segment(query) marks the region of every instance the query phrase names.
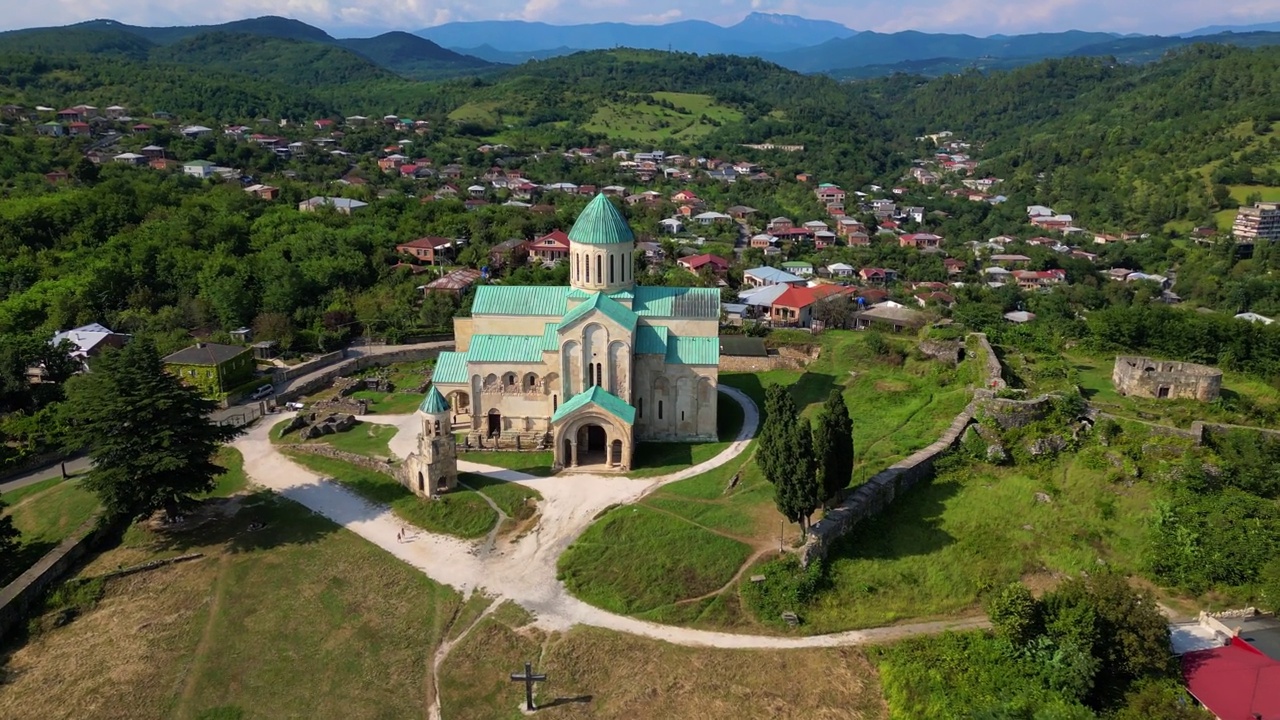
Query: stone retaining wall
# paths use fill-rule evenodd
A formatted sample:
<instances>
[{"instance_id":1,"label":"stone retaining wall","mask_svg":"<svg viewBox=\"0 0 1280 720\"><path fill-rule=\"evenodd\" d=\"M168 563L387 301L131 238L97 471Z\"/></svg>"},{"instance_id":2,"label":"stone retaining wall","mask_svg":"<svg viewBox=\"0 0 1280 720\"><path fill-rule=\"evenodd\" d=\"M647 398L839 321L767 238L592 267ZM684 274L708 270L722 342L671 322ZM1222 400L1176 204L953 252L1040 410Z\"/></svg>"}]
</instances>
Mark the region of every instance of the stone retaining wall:
<instances>
[{"instance_id":1,"label":"stone retaining wall","mask_svg":"<svg viewBox=\"0 0 1280 720\"><path fill-rule=\"evenodd\" d=\"M288 449L350 463L359 467L388 475L399 480L396 470L396 465L391 462L340 450L324 443L316 443L314 444L298 444L286 446Z\"/></svg>"},{"instance_id":2,"label":"stone retaining wall","mask_svg":"<svg viewBox=\"0 0 1280 720\"><path fill-rule=\"evenodd\" d=\"M440 352L452 349L451 347L433 347L431 348L409 348L397 351L366 355L347 359L331 367L324 373L306 382L282 392L277 397L278 402L287 402L312 393L329 385L334 379L351 374L370 367L402 362L415 362L437 358Z\"/></svg>"},{"instance_id":3,"label":"stone retaining wall","mask_svg":"<svg viewBox=\"0 0 1280 720\"><path fill-rule=\"evenodd\" d=\"M1003 429L1021 428L1043 419L1049 415L1052 410L1053 397L1047 394L1028 400L1018 400L994 397L989 391L978 391L980 410L993 418Z\"/></svg>"},{"instance_id":4,"label":"stone retaining wall","mask_svg":"<svg viewBox=\"0 0 1280 720\"><path fill-rule=\"evenodd\" d=\"M278 368L273 371L276 383L286 382L340 361L346 357L345 350L340 350L322 355L300 364L286 368Z\"/></svg>"},{"instance_id":5,"label":"stone retaining wall","mask_svg":"<svg viewBox=\"0 0 1280 720\"><path fill-rule=\"evenodd\" d=\"M953 422L937 441L878 474L851 492L840 504L811 526L809 537L799 552L801 563L806 566L812 559L824 557L836 540L846 534L860 522L885 510L895 499L920 482L931 477L934 464L938 457L955 446L973 419L974 408L971 403Z\"/></svg>"},{"instance_id":6,"label":"stone retaining wall","mask_svg":"<svg viewBox=\"0 0 1280 720\"><path fill-rule=\"evenodd\" d=\"M954 419L948 428L934 443L879 473L844 497L839 505L827 512L823 518L811 526L809 537L798 553L802 564L806 565L813 559L825 557L831 546L860 522L883 511L898 497L922 481L931 478L936 460L942 455L955 447L974 418L980 391L972 402ZM980 345L986 352L985 379L986 387L1004 387L1000 365L985 335L975 332ZM988 390L984 396L991 397Z\"/></svg>"},{"instance_id":7,"label":"stone retaining wall","mask_svg":"<svg viewBox=\"0 0 1280 720\"><path fill-rule=\"evenodd\" d=\"M989 390L997 390L1004 389L1007 385L1002 376L1002 367L998 358L985 333L973 333L985 355L985 376L987 380L985 386Z\"/></svg>"},{"instance_id":8,"label":"stone retaining wall","mask_svg":"<svg viewBox=\"0 0 1280 720\"><path fill-rule=\"evenodd\" d=\"M25 619L30 609L43 597L49 586L71 569L77 561L114 529L111 525L98 523L101 517L100 512L90 517L77 531L44 556L10 584L0 590L0 641L7 637L13 627Z\"/></svg>"}]
</instances>

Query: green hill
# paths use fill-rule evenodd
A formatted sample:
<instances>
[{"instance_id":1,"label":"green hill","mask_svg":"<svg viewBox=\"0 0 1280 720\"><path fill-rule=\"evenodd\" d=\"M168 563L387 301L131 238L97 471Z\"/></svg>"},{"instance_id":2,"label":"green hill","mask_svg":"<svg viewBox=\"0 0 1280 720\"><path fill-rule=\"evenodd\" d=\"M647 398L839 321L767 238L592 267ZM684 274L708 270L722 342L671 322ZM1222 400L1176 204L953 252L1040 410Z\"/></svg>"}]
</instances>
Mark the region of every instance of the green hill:
<instances>
[{"instance_id":1,"label":"green hill","mask_svg":"<svg viewBox=\"0 0 1280 720\"><path fill-rule=\"evenodd\" d=\"M409 78L437 79L453 75L473 74L478 71L495 70L502 66L444 48L426 39L405 32L391 32L371 38L336 40L340 46L360 54L381 66Z\"/></svg>"},{"instance_id":2,"label":"green hill","mask_svg":"<svg viewBox=\"0 0 1280 720\"><path fill-rule=\"evenodd\" d=\"M142 37L119 28L81 26L65 28L41 28L0 33L0 53L20 53L47 56L59 56L73 54L103 55L145 60L155 45Z\"/></svg>"},{"instance_id":3,"label":"green hill","mask_svg":"<svg viewBox=\"0 0 1280 720\"><path fill-rule=\"evenodd\" d=\"M351 50L334 45L253 35L215 32L194 36L155 49L151 56L153 60L215 68L285 83L309 86L372 82L394 79L393 73Z\"/></svg>"}]
</instances>

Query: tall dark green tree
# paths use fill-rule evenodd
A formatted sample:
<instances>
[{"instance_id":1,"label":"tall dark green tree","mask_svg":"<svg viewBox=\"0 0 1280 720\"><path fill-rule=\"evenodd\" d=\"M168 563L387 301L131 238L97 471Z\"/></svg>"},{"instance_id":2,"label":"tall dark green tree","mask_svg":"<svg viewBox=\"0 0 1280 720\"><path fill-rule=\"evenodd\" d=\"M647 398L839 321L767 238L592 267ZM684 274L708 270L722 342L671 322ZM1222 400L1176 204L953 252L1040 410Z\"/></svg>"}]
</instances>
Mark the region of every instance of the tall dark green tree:
<instances>
[{"instance_id":1,"label":"tall dark green tree","mask_svg":"<svg viewBox=\"0 0 1280 720\"><path fill-rule=\"evenodd\" d=\"M217 406L165 371L155 346L139 338L118 351L108 351L96 361L93 372L74 378L68 383L65 409L73 444L87 448L94 464L82 484L97 495L109 514L136 519L163 509L171 518L190 504L193 495L212 490L222 469L212 461L220 444L240 434L238 429L216 425L207 417Z\"/></svg>"},{"instance_id":2,"label":"tall dark green tree","mask_svg":"<svg viewBox=\"0 0 1280 720\"><path fill-rule=\"evenodd\" d=\"M789 451L787 447L793 427L797 423L798 413L794 402L786 388L777 384L766 387L764 417L760 431L756 458L766 479L776 485L788 471Z\"/></svg>"},{"instance_id":3,"label":"tall dark green tree","mask_svg":"<svg viewBox=\"0 0 1280 720\"><path fill-rule=\"evenodd\" d=\"M20 532L14 527L11 516L3 514L6 504L0 499L0 584L5 584L26 569L18 567L20 545Z\"/></svg>"},{"instance_id":4,"label":"tall dark green tree","mask_svg":"<svg viewBox=\"0 0 1280 720\"><path fill-rule=\"evenodd\" d=\"M813 440L817 477L824 502L831 502L850 483L854 465L854 450L852 421L841 391L837 389L832 391L819 413L813 435Z\"/></svg>"},{"instance_id":5,"label":"tall dark green tree","mask_svg":"<svg viewBox=\"0 0 1280 720\"><path fill-rule=\"evenodd\" d=\"M784 444L785 452L781 469L783 473L775 483L775 502L779 511L789 520L800 525L802 537L807 534L809 517L821 504L821 487L816 477L812 430L808 421L796 416L787 430Z\"/></svg>"}]
</instances>

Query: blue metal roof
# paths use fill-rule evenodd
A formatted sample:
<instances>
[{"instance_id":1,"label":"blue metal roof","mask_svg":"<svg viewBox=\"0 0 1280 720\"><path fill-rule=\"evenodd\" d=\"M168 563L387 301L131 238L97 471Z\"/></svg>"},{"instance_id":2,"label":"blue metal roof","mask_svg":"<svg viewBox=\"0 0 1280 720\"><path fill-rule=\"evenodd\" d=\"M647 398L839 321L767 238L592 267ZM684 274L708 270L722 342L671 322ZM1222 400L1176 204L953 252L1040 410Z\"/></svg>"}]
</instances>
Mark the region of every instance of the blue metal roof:
<instances>
[{"instance_id":1,"label":"blue metal roof","mask_svg":"<svg viewBox=\"0 0 1280 720\"><path fill-rule=\"evenodd\" d=\"M559 422L580 409L589 405L594 405L611 414L628 424L634 424L636 411L633 407L620 398L604 390L598 386L594 386L588 391L577 394L560 406L552 417L552 423Z\"/></svg>"},{"instance_id":2,"label":"blue metal roof","mask_svg":"<svg viewBox=\"0 0 1280 720\"><path fill-rule=\"evenodd\" d=\"M571 242L596 245L607 244L630 243L634 241L634 236L625 219L604 194L600 192L583 210L568 233Z\"/></svg>"},{"instance_id":3,"label":"blue metal roof","mask_svg":"<svg viewBox=\"0 0 1280 720\"><path fill-rule=\"evenodd\" d=\"M567 311L567 295L571 288L565 286L480 285L477 289L472 308L472 315L517 315L522 316L563 317Z\"/></svg>"},{"instance_id":4,"label":"blue metal roof","mask_svg":"<svg viewBox=\"0 0 1280 720\"><path fill-rule=\"evenodd\" d=\"M523 363L542 362L544 335L523 336L519 335L493 335L481 334L472 337L467 353L469 362L504 362Z\"/></svg>"},{"instance_id":5,"label":"blue metal roof","mask_svg":"<svg viewBox=\"0 0 1280 720\"><path fill-rule=\"evenodd\" d=\"M438 414L447 413L450 407L446 399L433 384L425 399L420 406L420 411L426 414Z\"/></svg>"},{"instance_id":6,"label":"blue metal roof","mask_svg":"<svg viewBox=\"0 0 1280 720\"><path fill-rule=\"evenodd\" d=\"M668 328L664 326L641 325L636 329L635 344L635 353L640 354L653 354L666 355L668 343Z\"/></svg>"},{"instance_id":7,"label":"blue metal roof","mask_svg":"<svg viewBox=\"0 0 1280 720\"><path fill-rule=\"evenodd\" d=\"M697 365L718 365L719 357L719 337L686 337L670 336L668 340L667 354L665 360L666 364Z\"/></svg>"},{"instance_id":8,"label":"blue metal roof","mask_svg":"<svg viewBox=\"0 0 1280 720\"><path fill-rule=\"evenodd\" d=\"M433 384L464 384L468 383L467 353L463 352L445 351L438 356L432 376Z\"/></svg>"},{"instance_id":9,"label":"blue metal roof","mask_svg":"<svg viewBox=\"0 0 1280 720\"><path fill-rule=\"evenodd\" d=\"M768 283L785 283L806 282L803 278L777 268L767 266L763 266L745 271L743 276L748 276L756 278Z\"/></svg>"},{"instance_id":10,"label":"blue metal roof","mask_svg":"<svg viewBox=\"0 0 1280 720\"><path fill-rule=\"evenodd\" d=\"M629 309L603 293L596 292L587 300L577 305L564 316L560 324L566 326L589 314L594 311L598 311L616 322L623 327L629 330L634 328L638 320L637 315Z\"/></svg>"},{"instance_id":11,"label":"blue metal roof","mask_svg":"<svg viewBox=\"0 0 1280 720\"><path fill-rule=\"evenodd\" d=\"M680 288L649 286L636 286L634 290L634 299L632 309L640 317L659 317L693 319L719 319L720 291L714 288Z\"/></svg>"}]
</instances>

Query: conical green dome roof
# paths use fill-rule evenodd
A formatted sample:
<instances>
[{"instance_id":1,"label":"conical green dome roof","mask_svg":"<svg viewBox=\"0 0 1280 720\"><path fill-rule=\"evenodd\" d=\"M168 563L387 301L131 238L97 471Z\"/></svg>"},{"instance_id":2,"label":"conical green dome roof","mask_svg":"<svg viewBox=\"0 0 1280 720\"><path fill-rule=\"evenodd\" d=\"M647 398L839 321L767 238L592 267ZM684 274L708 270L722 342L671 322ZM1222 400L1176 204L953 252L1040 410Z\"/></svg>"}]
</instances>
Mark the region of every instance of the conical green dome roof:
<instances>
[{"instance_id":1,"label":"conical green dome roof","mask_svg":"<svg viewBox=\"0 0 1280 720\"><path fill-rule=\"evenodd\" d=\"M586 207L578 217L568 234L571 242L596 245L634 242L634 236L626 221L604 194L598 194Z\"/></svg>"},{"instance_id":2,"label":"conical green dome roof","mask_svg":"<svg viewBox=\"0 0 1280 720\"><path fill-rule=\"evenodd\" d=\"M420 411L428 415L441 414L447 414L450 408L448 403L444 396L433 385L420 407Z\"/></svg>"}]
</instances>

